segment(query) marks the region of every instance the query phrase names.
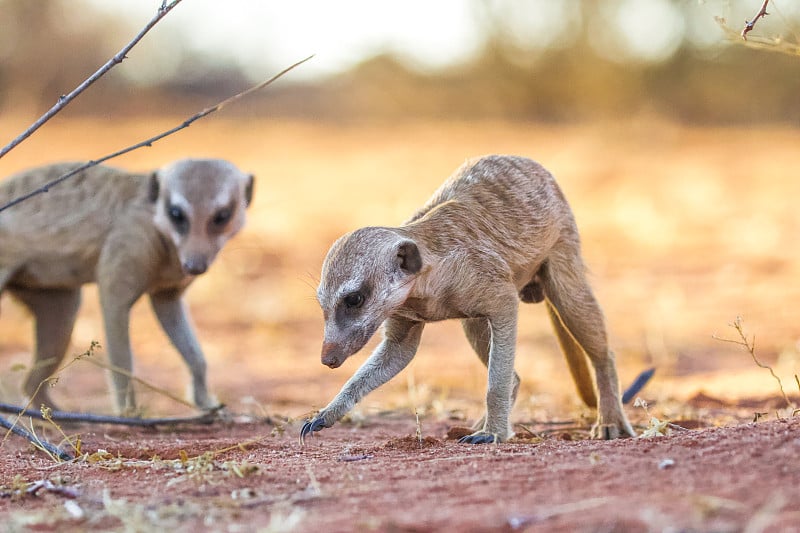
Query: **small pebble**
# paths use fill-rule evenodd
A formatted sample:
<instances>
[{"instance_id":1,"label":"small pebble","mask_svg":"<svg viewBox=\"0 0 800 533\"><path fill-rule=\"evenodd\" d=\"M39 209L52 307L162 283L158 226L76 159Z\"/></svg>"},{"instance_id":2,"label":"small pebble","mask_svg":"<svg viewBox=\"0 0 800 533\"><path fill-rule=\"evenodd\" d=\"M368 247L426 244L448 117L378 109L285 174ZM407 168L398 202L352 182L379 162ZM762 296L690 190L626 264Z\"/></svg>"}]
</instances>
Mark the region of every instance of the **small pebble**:
<instances>
[{"instance_id":1,"label":"small pebble","mask_svg":"<svg viewBox=\"0 0 800 533\"><path fill-rule=\"evenodd\" d=\"M662 460L658 463L658 467L661 471L662 470L669 468L675 465L675 461L672 459L667 458Z\"/></svg>"}]
</instances>

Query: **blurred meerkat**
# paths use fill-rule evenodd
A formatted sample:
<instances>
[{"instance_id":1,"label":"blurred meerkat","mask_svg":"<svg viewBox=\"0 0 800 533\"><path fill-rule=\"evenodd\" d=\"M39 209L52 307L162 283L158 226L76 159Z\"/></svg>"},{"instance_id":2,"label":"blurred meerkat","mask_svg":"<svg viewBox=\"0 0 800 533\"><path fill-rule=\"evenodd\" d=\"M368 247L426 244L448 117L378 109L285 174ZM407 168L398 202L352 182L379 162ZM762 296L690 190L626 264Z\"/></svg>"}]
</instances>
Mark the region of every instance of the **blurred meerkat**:
<instances>
[{"instance_id":1,"label":"blurred meerkat","mask_svg":"<svg viewBox=\"0 0 800 533\"><path fill-rule=\"evenodd\" d=\"M208 268L223 245L243 227L246 208L252 200L253 178L225 160L184 158L147 175L104 166L92 167L74 176L71 180L0 213L0 292L6 290L34 314L36 344L34 364L25 381L24 390L37 406L41 403L53 406L46 387L39 385L57 370L68 347L81 297L81 285L95 281L98 285L110 363L126 372L132 371L132 354L129 333L129 316L132 305L146 292L160 324L185 361L191 373L194 404L205 409L217 404L207 389L205 360L181 296L188 285ZM0 204L37 188L77 167L75 163L63 163L27 170L0 182ZM116 408L122 412L135 410L135 396L129 377L125 373L112 372Z\"/></svg>"},{"instance_id":2,"label":"blurred meerkat","mask_svg":"<svg viewBox=\"0 0 800 533\"><path fill-rule=\"evenodd\" d=\"M488 370L486 413L474 432L460 440L470 443L505 441L514 435L508 418L521 381L514 369L518 303L544 301L582 401L599 411L594 436L607 439L636 435L622 410L614 356L608 346L603 314L585 277L578 232L571 210L553 177L536 162L517 156L488 156L464 163L408 222L399 227L365 227L344 236L335 242L325 258L317 296L325 319L322 363L334 369L362 348L383 322L384 340L345 385L335 398L301 429L301 440L308 434L333 425L363 397L404 369L415 355L425 322L459 318L470 344ZM586 357L594 368L596 391Z\"/></svg>"}]
</instances>

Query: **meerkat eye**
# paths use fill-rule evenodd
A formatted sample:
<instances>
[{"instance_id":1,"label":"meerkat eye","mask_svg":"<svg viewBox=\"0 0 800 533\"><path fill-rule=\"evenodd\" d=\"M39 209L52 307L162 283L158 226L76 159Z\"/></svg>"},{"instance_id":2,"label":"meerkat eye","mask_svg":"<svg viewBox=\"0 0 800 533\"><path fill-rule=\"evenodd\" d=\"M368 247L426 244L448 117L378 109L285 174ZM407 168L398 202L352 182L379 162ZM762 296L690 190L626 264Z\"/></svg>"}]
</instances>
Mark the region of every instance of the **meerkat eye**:
<instances>
[{"instance_id":1,"label":"meerkat eye","mask_svg":"<svg viewBox=\"0 0 800 533\"><path fill-rule=\"evenodd\" d=\"M187 219L185 214L183 210L177 206L173 205L168 208L167 213L170 219L175 225L179 225L185 223Z\"/></svg>"},{"instance_id":2,"label":"meerkat eye","mask_svg":"<svg viewBox=\"0 0 800 533\"><path fill-rule=\"evenodd\" d=\"M363 305L364 301L364 296L359 292L353 292L344 296L343 301L344 305L348 308L353 309L359 308Z\"/></svg>"},{"instance_id":3,"label":"meerkat eye","mask_svg":"<svg viewBox=\"0 0 800 533\"><path fill-rule=\"evenodd\" d=\"M232 210L229 208L223 208L215 213L212 219L212 224L216 226L222 226L228 223L232 215Z\"/></svg>"}]
</instances>

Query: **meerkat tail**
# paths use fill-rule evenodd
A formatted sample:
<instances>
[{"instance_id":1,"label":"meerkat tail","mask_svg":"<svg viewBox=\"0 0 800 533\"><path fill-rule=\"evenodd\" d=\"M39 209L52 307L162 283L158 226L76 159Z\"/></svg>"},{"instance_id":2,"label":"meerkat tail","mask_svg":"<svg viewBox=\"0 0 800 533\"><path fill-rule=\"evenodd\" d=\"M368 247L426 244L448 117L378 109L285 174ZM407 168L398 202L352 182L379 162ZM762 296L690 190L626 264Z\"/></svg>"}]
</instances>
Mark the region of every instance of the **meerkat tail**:
<instances>
[{"instance_id":1,"label":"meerkat tail","mask_svg":"<svg viewBox=\"0 0 800 533\"><path fill-rule=\"evenodd\" d=\"M649 381L653 376L656 370L654 367L645 370L640 373L626 390L622 393L622 403L626 404L630 403Z\"/></svg>"},{"instance_id":2,"label":"meerkat tail","mask_svg":"<svg viewBox=\"0 0 800 533\"><path fill-rule=\"evenodd\" d=\"M548 312L562 350L566 359L578 393L584 403L591 408L596 408L598 404L594 386L594 382L585 352L573 337L562 321L556 310L549 301L546 301Z\"/></svg>"}]
</instances>

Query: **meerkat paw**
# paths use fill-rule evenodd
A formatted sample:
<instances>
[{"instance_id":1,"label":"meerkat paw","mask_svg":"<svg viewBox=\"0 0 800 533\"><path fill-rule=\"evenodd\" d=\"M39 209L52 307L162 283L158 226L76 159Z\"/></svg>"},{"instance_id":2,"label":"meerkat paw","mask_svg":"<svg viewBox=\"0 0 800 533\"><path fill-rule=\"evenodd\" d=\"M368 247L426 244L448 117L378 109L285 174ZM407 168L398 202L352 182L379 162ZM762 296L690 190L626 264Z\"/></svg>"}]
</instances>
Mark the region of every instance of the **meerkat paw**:
<instances>
[{"instance_id":1,"label":"meerkat paw","mask_svg":"<svg viewBox=\"0 0 800 533\"><path fill-rule=\"evenodd\" d=\"M217 411L222 409L225 405L218 400L215 396L212 396L207 398L203 401L195 404L197 408L203 411Z\"/></svg>"},{"instance_id":2,"label":"meerkat paw","mask_svg":"<svg viewBox=\"0 0 800 533\"><path fill-rule=\"evenodd\" d=\"M321 430L332 425L333 424L326 424L324 417L318 416L311 420L307 420L303 425L301 429L300 436L300 444L303 445L305 437L313 433Z\"/></svg>"},{"instance_id":3,"label":"meerkat paw","mask_svg":"<svg viewBox=\"0 0 800 533\"><path fill-rule=\"evenodd\" d=\"M201 410L208 411L219 409L222 405L215 395L209 393L205 384L197 384L193 385L189 385L186 391L186 397L191 399L191 400L196 407Z\"/></svg>"},{"instance_id":4,"label":"meerkat paw","mask_svg":"<svg viewBox=\"0 0 800 533\"><path fill-rule=\"evenodd\" d=\"M599 422L594 425L591 431L591 435L593 439L604 440L612 440L620 438L637 437L635 432L627 421L628 420L624 420L617 423L603 423Z\"/></svg>"},{"instance_id":5,"label":"meerkat paw","mask_svg":"<svg viewBox=\"0 0 800 533\"><path fill-rule=\"evenodd\" d=\"M497 443L506 441L514 435L510 431L506 438L501 438L500 434L482 430L462 437L458 441L459 443L476 444Z\"/></svg>"},{"instance_id":6,"label":"meerkat paw","mask_svg":"<svg viewBox=\"0 0 800 533\"><path fill-rule=\"evenodd\" d=\"M461 437L458 441L459 443L472 444L479 444L494 443L498 441L497 435L480 431Z\"/></svg>"}]
</instances>

